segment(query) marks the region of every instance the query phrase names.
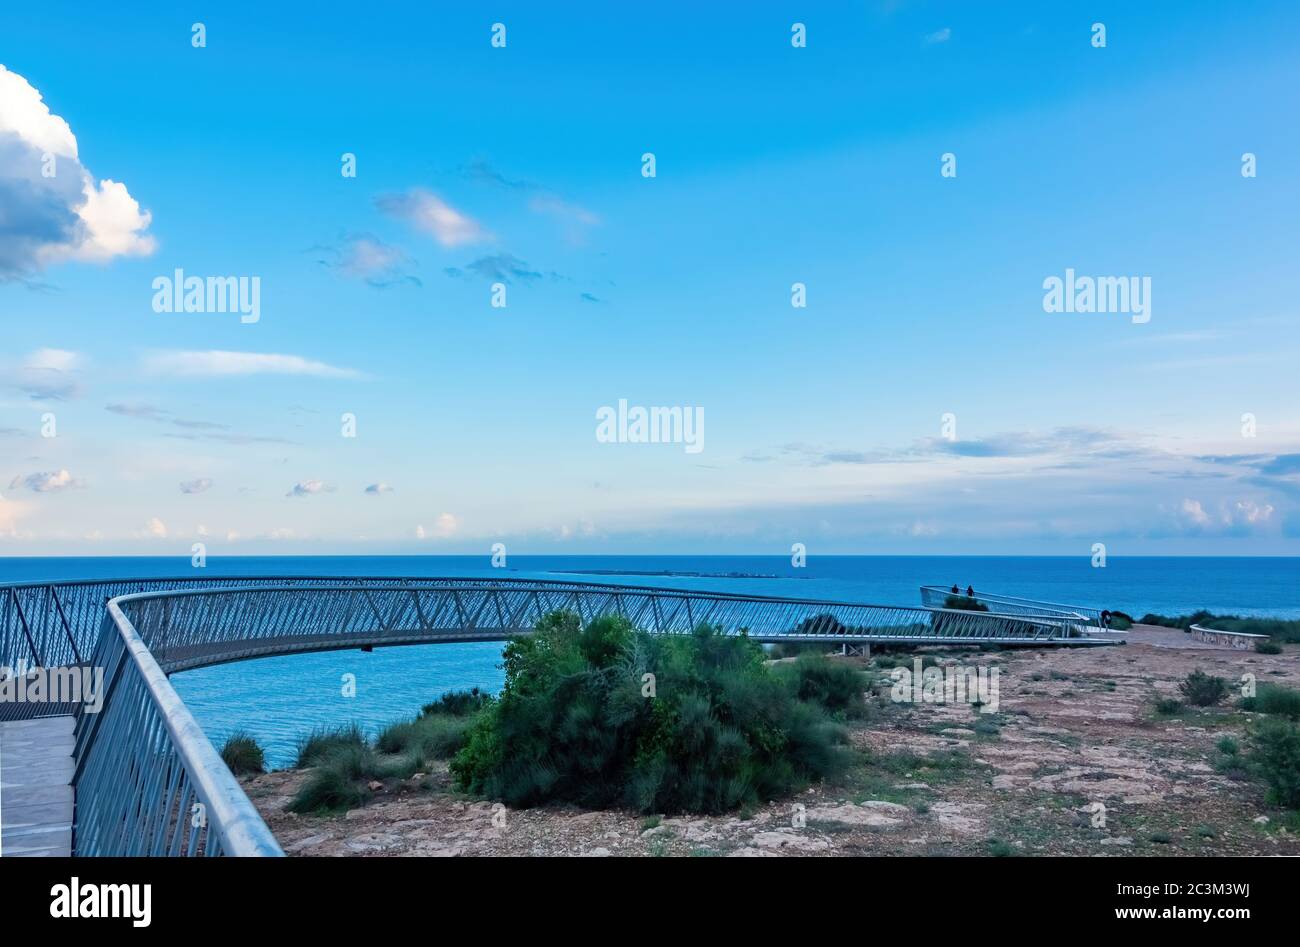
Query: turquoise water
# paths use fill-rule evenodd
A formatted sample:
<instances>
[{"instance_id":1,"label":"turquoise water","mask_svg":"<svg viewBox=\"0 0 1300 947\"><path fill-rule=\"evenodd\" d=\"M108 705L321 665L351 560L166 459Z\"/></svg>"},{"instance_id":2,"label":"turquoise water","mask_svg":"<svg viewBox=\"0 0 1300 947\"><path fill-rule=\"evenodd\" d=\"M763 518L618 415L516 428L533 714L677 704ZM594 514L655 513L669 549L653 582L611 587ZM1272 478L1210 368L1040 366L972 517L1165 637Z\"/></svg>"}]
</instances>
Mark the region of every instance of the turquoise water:
<instances>
[{"instance_id":1,"label":"turquoise water","mask_svg":"<svg viewBox=\"0 0 1300 947\"><path fill-rule=\"evenodd\" d=\"M1198 610L1300 618L1300 558L1110 558L1105 568L1092 568L1088 557L810 557L805 568L793 568L788 557L588 556L510 557L510 569L492 569L487 556L467 557L263 557L211 558L205 575L397 575L561 578L886 604L918 605L920 584L973 585L978 589L1051 601L1118 609L1137 616L1149 611L1178 615ZM272 766L290 763L298 737L315 726L357 722L369 732L417 712L420 706L447 690L477 686L495 690L501 685L500 644L478 643L319 653L256 660L180 673L172 677L175 687L218 746L233 729L248 729L267 749ZM11 582L193 574L187 558L0 558L0 583ZM356 696L343 696L344 675L355 676Z\"/></svg>"}]
</instances>

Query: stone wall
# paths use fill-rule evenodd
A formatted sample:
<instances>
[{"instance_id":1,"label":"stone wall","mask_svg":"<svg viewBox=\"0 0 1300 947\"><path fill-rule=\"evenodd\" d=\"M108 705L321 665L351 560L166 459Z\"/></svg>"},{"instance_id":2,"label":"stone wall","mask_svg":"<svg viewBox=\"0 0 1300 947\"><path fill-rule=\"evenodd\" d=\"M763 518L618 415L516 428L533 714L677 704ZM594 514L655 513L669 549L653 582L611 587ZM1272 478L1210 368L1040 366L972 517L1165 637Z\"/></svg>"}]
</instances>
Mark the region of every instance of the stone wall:
<instances>
[{"instance_id":1,"label":"stone wall","mask_svg":"<svg viewBox=\"0 0 1300 947\"><path fill-rule=\"evenodd\" d=\"M1264 635L1223 631L1205 628L1194 624L1189 630L1192 639L1198 641L1234 650L1252 650L1256 641L1267 640L1268 636Z\"/></svg>"}]
</instances>

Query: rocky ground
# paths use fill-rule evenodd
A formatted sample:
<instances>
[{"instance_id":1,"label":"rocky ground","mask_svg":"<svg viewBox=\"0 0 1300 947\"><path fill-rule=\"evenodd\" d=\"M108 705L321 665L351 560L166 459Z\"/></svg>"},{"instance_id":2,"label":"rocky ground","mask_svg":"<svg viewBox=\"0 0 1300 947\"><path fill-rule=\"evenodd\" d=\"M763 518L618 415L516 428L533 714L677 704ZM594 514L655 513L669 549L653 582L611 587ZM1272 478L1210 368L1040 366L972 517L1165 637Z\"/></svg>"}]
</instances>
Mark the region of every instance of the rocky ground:
<instances>
[{"instance_id":1,"label":"rocky ground","mask_svg":"<svg viewBox=\"0 0 1300 947\"><path fill-rule=\"evenodd\" d=\"M243 784L289 855L694 855L699 856L910 855L1300 854L1300 818L1266 805L1262 789L1233 769L1216 743L1226 734L1241 742L1250 715L1235 708L1235 698L1216 708L1159 716L1153 707L1159 697L1177 696L1177 683L1197 667L1237 685L1245 673L1264 681L1300 686L1300 648L1274 656L1197 646L1180 632L1136 625L1125 646L1091 649L987 652L933 651L938 661L999 668L998 712L979 712L967 704L897 703L889 699L892 682L879 662L864 662L876 683L870 719L852 726L853 741L864 751L863 762L837 781L747 812L721 817L647 817L629 812L590 812L559 808L513 810L456 795L444 767L406 781L387 783L366 806L335 816L296 816L284 808L305 776L292 770L248 778Z\"/></svg>"}]
</instances>

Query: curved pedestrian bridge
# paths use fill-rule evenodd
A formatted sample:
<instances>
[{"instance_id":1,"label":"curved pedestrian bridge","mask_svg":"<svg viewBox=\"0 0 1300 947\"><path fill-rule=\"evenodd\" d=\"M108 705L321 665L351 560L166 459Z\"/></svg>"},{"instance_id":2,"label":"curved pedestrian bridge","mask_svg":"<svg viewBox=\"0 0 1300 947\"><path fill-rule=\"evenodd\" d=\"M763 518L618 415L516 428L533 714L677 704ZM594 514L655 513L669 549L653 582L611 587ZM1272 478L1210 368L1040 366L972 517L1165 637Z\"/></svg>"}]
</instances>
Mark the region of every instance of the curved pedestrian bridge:
<instances>
[{"instance_id":1,"label":"curved pedestrian bridge","mask_svg":"<svg viewBox=\"0 0 1300 947\"><path fill-rule=\"evenodd\" d=\"M817 641L840 645L973 643L1012 646L1098 645L1115 639L1090 635L1087 619L1076 611L1018 600L1017 611L918 608L568 581L444 578L221 577L98 581L0 586L0 668L12 669L6 688L41 677L47 685L40 701L0 699L0 853L102 855L278 855L283 853L251 803L166 678L169 673L237 660L296 652L506 639L531 633L540 617L557 610L574 611L584 620L615 614L654 634L687 634L703 623L762 642ZM55 693L54 680L70 688L79 679L99 695Z\"/></svg>"}]
</instances>

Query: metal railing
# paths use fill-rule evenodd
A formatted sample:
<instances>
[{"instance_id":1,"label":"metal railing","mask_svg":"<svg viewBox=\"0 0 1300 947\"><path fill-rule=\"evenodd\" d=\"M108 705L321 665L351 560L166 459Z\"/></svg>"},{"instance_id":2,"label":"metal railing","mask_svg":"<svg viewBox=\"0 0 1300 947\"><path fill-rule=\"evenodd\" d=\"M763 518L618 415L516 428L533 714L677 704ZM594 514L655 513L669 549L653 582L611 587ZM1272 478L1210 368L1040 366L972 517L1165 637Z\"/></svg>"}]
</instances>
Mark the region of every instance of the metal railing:
<instances>
[{"instance_id":1,"label":"metal railing","mask_svg":"<svg viewBox=\"0 0 1300 947\"><path fill-rule=\"evenodd\" d=\"M73 787L75 800L74 853L80 856L215 856L219 855L278 856L283 854L268 827L168 681L165 674L117 602L110 602L103 620L103 634L90 662L105 669L104 685L106 697L99 713L79 713L75 730Z\"/></svg>"},{"instance_id":2,"label":"metal railing","mask_svg":"<svg viewBox=\"0 0 1300 947\"><path fill-rule=\"evenodd\" d=\"M689 634L702 623L763 642L795 640L846 643L1104 644L1106 640L1080 635L1078 615L986 612L888 606L580 582L510 579L257 577L243 578L126 580L0 587L6 606L0 613L0 665L17 656L45 666L85 664L104 669L104 696L99 713L79 712L76 728L74 852L79 855L281 855L264 822L166 678L175 671L272 654L425 643L502 640L532 632L543 615L559 610L573 611L584 620L615 614L654 634Z\"/></svg>"},{"instance_id":3,"label":"metal railing","mask_svg":"<svg viewBox=\"0 0 1300 947\"><path fill-rule=\"evenodd\" d=\"M1014 615L1052 615L1074 619L1087 625L1100 626L1101 610L1083 606L1044 602L1020 597L976 591L971 598L989 608L990 612ZM950 596L968 598L964 591L953 592L951 587L935 586L921 586L921 602L928 607L941 608Z\"/></svg>"}]
</instances>

